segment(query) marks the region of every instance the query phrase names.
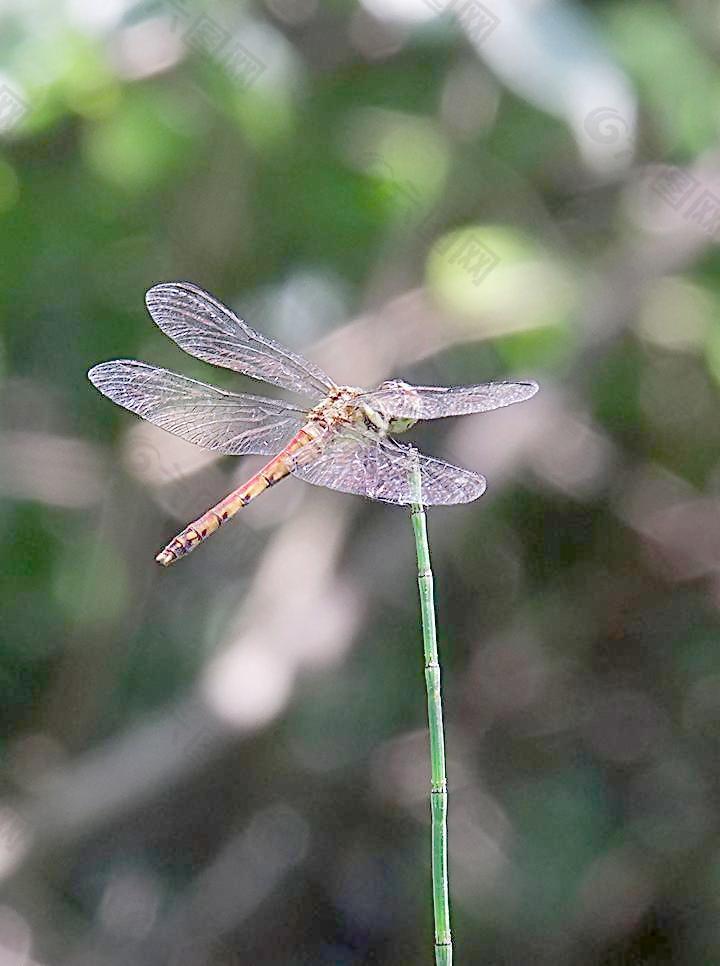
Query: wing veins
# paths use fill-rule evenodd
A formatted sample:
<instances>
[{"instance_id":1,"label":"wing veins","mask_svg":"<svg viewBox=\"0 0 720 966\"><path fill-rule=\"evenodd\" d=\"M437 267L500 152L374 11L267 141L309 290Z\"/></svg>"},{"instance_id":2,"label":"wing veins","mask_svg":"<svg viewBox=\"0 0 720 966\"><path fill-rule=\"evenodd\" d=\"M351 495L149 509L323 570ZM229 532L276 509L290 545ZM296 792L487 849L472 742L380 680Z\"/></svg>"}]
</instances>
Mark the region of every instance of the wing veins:
<instances>
[{"instance_id":1,"label":"wing veins","mask_svg":"<svg viewBox=\"0 0 720 966\"><path fill-rule=\"evenodd\" d=\"M425 505L436 505L469 502L479 497L485 490L486 480L477 473L425 455L386 437L354 428L344 427L340 430L329 430L311 444L302 448L290 462L291 473L307 482L361 495L384 502L407 505L413 502L410 474L416 454L420 463L422 500Z\"/></svg>"},{"instance_id":2,"label":"wing veins","mask_svg":"<svg viewBox=\"0 0 720 966\"><path fill-rule=\"evenodd\" d=\"M256 331L227 307L200 288L189 283L178 282L157 284L146 293L146 304L155 323L185 351L213 364L243 372L253 378L279 385L292 391L304 393L318 400L324 398L334 386L333 381L317 366L280 344Z\"/></svg>"},{"instance_id":3,"label":"wing veins","mask_svg":"<svg viewBox=\"0 0 720 966\"><path fill-rule=\"evenodd\" d=\"M362 397L369 405L379 407L391 418L405 418L419 420L493 411L529 399L537 392L538 386L534 381L514 382L498 382L456 387L430 387L416 386L394 380L382 384Z\"/></svg>"},{"instance_id":4,"label":"wing veins","mask_svg":"<svg viewBox=\"0 0 720 966\"><path fill-rule=\"evenodd\" d=\"M264 397L231 393L175 373L132 360L118 360L96 366L87 374L94 385L112 400L158 426L197 445L232 455L241 455L246 453L273 454L283 447L307 420L307 411L287 402ZM208 418L213 409L219 413Z\"/></svg>"}]
</instances>

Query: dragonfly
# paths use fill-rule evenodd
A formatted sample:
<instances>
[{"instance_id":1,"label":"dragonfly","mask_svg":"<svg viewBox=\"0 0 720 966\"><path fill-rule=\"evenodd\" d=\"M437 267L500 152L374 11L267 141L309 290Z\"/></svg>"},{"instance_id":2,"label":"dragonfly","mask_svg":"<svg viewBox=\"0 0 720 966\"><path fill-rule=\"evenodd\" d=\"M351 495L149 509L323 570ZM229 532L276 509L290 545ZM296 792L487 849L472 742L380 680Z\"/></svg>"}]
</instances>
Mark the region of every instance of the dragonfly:
<instances>
[{"instance_id":1,"label":"dragonfly","mask_svg":"<svg viewBox=\"0 0 720 966\"><path fill-rule=\"evenodd\" d=\"M146 294L146 307L157 326L185 352L206 362L237 372L306 398L304 407L283 399L231 392L141 361L121 359L98 364L89 370L88 378L99 391L119 405L167 431L208 450L235 456L249 454L271 455L271 459L249 479L181 531L155 557L165 567L191 552L264 491L291 474L307 482L393 504L406 505L416 502L417 490L410 475L419 469L421 501L426 506L468 503L480 497L486 489L486 478L475 472L423 454L393 438L419 421L493 410L529 399L538 391L536 381L497 382L455 387L416 386L397 379L385 381L374 390L338 385L318 366L257 331L202 288L185 281L156 284Z\"/></svg>"}]
</instances>

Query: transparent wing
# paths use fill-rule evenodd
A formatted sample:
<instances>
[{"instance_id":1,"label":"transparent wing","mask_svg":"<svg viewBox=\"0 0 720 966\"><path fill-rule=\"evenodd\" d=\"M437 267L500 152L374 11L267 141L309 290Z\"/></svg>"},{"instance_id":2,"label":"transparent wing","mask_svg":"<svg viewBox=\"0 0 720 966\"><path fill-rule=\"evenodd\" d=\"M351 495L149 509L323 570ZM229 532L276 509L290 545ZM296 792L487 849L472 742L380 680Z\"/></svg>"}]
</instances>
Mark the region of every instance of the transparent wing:
<instances>
[{"instance_id":1,"label":"transparent wing","mask_svg":"<svg viewBox=\"0 0 720 966\"><path fill-rule=\"evenodd\" d=\"M335 434L331 431L325 434L314 443L302 448L288 465L292 473L307 482L346 492L363 495L375 500L406 505L412 502L410 474L416 454L414 449L387 438L343 429ZM483 494L487 480L472 471L417 453L420 465L422 502L426 505L456 504L473 501Z\"/></svg>"},{"instance_id":2,"label":"transparent wing","mask_svg":"<svg viewBox=\"0 0 720 966\"><path fill-rule=\"evenodd\" d=\"M362 395L359 400L383 411L389 417L419 420L431 419L464 414L490 411L529 399L538 391L538 385L534 381L520 382L497 382L475 385L444 388L414 386L397 380L382 383L377 389Z\"/></svg>"},{"instance_id":3,"label":"transparent wing","mask_svg":"<svg viewBox=\"0 0 720 966\"><path fill-rule=\"evenodd\" d=\"M153 319L162 331L177 343L184 351L207 362L243 373L255 379L268 382L319 401L327 396L334 384L321 369L277 343L254 330L225 306L199 287L187 282L174 282L155 285L146 293L146 304Z\"/></svg>"},{"instance_id":4,"label":"transparent wing","mask_svg":"<svg viewBox=\"0 0 720 966\"><path fill-rule=\"evenodd\" d=\"M231 455L252 454L274 454L285 445L307 420L307 413L287 402L243 394L233 394L172 372L133 360L119 360L100 364L89 370L88 377L97 389L115 402L158 426L201 447Z\"/></svg>"}]
</instances>

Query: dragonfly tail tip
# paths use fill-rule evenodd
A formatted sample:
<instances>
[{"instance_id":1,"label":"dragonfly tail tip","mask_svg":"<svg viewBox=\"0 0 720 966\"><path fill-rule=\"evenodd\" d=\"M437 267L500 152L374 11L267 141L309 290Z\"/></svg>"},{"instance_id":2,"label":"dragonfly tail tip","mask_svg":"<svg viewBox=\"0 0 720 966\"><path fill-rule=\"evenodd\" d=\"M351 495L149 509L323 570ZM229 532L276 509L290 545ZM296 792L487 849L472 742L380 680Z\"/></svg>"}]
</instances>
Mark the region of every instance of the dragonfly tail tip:
<instances>
[{"instance_id":1,"label":"dragonfly tail tip","mask_svg":"<svg viewBox=\"0 0 720 966\"><path fill-rule=\"evenodd\" d=\"M175 558L173 554L166 548L160 552L156 555L155 559L157 563L164 567L168 567L172 563Z\"/></svg>"}]
</instances>

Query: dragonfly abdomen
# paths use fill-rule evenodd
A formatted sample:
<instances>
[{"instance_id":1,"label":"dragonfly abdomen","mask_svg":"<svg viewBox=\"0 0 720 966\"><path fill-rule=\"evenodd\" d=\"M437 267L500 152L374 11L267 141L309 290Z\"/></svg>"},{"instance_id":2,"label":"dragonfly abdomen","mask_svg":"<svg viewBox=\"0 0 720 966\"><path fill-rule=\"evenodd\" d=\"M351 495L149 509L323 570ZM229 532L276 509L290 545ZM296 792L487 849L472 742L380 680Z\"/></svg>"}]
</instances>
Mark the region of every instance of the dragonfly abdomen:
<instances>
[{"instance_id":1,"label":"dragonfly abdomen","mask_svg":"<svg viewBox=\"0 0 720 966\"><path fill-rule=\"evenodd\" d=\"M288 457L313 439L305 430L300 430L285 448L240 487L235 490L189 525L171 541L154 559L163 566L168 566L181 557L186 555L215 532L253 499L288 475L290 471L288 464Z\"/></svg>"}]
</instances>

